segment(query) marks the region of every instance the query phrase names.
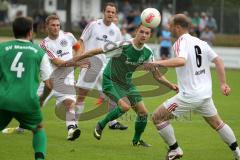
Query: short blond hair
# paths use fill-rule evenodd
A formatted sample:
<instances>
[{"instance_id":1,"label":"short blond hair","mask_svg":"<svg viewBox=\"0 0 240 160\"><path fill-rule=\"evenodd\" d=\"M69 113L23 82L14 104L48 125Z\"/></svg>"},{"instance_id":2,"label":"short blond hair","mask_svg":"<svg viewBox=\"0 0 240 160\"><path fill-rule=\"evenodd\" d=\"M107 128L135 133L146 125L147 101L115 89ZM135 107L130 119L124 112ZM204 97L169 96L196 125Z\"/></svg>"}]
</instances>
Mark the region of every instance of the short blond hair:
<instances>
[{"instance_id":1,"label":"short blond hair","mask_svg":"<svg viewBox=\"0 0 240 160\"><path fill-rule=\"evenodd\" d=\"M45 19L45 23L48 24L50 24L48 23L52 20L59 20L60 21L59 17L58 16L53 14L54 15L50 15Z\"/></svg>"}]
</instances>

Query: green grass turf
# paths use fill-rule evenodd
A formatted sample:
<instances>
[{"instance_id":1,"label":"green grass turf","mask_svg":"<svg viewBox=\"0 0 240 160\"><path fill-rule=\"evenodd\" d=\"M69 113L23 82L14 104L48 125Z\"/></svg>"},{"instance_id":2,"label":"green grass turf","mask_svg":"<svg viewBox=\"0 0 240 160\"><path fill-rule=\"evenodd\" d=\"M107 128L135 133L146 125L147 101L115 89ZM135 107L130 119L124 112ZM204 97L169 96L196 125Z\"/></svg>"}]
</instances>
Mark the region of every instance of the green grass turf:
<instances>
[{"instance_id":1,"label":"green grass turf","mask_svg":"<svg viewBox=\"0 0 240 160\"><path fill-rule=\"evenodd\" d=\"M87 160L164 160L167 148L163 141L158 134L151 121L148 124L142 138L154 146L150 148L132 147L131 142L134 130L134 112L130 111L124 118L120 118L121 122L129 126L129 129L125 131L113 131L105 128L102 139L99 141L93 138L92 131L97 121L101 117L87 121L81 121L79 125L82 131L82 134L80 138L73 142L66 141L66 133L65 122L57 118L54 113L54 100L52 100L43 108L44 118L45 116L44 122L48 138L48 145L47 160L78 160L82 159ZM233 160L232 153L224 143L220 139L217 133L207 125L199 115L192 114L188 114L185 118L181 118L177 120L173 120L173 124L178 142L184 150L184 155L183 160ZM232 94L228 97L223 96L220 92L219 83L216 75L213 69L213 98L220 114L225 121L227 123L231 126L240 141L240 118L239 93L240 89L239 80L239 70L227 70L228 83L229 83L232 89ZM33 160L32 137L31 132L27 131L21 135L6 135L0 134L0 160ZM160 97L150 98L145 98L144 101L151 114L156 107L166 99L175 93L171 92ZM170 70L166 75L171 81L176 79L174 70ZM89 98L86 103L86 110L90 110L89 106L93 106L95 100ZM9 127L18 125L17 121L12 121Z\"/></svg>"}]
</instances>

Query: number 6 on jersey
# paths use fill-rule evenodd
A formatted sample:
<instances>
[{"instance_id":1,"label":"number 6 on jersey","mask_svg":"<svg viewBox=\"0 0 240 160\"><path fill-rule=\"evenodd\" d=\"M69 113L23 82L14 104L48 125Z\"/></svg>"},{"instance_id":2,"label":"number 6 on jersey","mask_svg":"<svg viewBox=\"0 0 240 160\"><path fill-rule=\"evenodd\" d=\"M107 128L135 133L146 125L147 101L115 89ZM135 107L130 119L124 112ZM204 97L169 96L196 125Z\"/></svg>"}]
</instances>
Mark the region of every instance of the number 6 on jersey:
<instances>
[{"instance_id":1,"label":"number 6 on jersey","mask_svg":"<svg viewBox=\"0 0 240 160\"><path fill-rule=\"evenodd\" d=\"M17 78L21 78L22 76L22 72L26 71L25 70L24 66L23 68L23 63L21 62L18 63L19 60L22 54L22 52L18 52L11 65L11 66L10 70L13 71L17 72Z\"/></svg>"}]
</instances>

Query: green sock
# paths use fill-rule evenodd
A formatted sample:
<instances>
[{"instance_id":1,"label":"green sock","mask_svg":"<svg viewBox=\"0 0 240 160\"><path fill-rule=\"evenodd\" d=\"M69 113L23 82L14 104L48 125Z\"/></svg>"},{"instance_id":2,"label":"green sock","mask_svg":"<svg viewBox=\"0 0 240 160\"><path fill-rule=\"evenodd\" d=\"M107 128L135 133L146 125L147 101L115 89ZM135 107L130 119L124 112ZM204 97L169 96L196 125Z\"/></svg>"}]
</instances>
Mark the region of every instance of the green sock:
<instances>
[{"instance_id":1,"label":"green sock","mask_svg":"<svg viewBox=\"0 0 240 160\"><path fill-rule=\"evenodd\" d=\"M135 133L132 141L134 142L138 142L140 139L141 135L144 131L145 128L147 124L147 117L149 116L145 115L142 115L144 116L137 115L136 121L135 124Z\"/></svg>"},{"instance_id":2,"label":"green sock","mask_svg":"<svg viewBox=\"0 0 240 160\"><path fill-rule=\"evenodd\" d=\"M44 160L45 158L46 153L46 149L47 139L46 134L44 129L40 129L42 130L38 130L33 133L33 146L35 153L35 160Z\"/></svg>"},{"instance_id":3,"label":"green sock","mask_svg":"<svg viewBox=\"0 0 240 160\"><path fill-rule=\"evenodd\" d=\"M109 112L108 113L104 118L105 119L103 119L98 122L102 128L104 128L108 122L112 121L113 120L118 118L124 114L125 112L124 113L118 105L117 107L116 107L112 110Z\"/></svg>"}]
</instances>

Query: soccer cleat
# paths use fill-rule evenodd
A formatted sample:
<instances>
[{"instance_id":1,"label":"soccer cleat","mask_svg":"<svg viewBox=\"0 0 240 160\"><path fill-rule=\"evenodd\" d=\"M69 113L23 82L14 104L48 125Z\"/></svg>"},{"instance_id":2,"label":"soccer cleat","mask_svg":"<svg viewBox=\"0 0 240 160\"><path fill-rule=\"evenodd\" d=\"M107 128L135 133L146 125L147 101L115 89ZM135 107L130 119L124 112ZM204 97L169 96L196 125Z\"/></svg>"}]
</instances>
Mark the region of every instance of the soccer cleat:
<instances>
[{"instance_id":1,"label":"soccer cleat","mask_svg":"<svg viewBox=\"0 0 240 160\"><path fill-rule=\"evenodd\" d=\"M3 134L16 134L14 133L19 134L20 134L24 133L24 129L22 128L17 127L15 128L6 128L3 130L2 131Z\"/></svg>"},{"instance_id":2,"label":"soccer cleat","mask_svg":"<svg viewBox=\"0 0 240 160\"><path fill-rule=\"evenodd\" d=\"M78 128L70 128L68 132L67 140L73 141L79 137L81 133L80 129Z\"/></svg>"},{"instance_id":3,"label":"soccer cleat","mask_svg":"<svg viewBox=\"0 0 240 160\"><path fill-rule=\"evenodd\" d=\"M240 160L240 150L238 148L235 152L234 150L234 157L235 159L233 160Z\"/></svg>"},{"instance_id":4,"label":"soccer cleat","mask_svg":"<svg viewBox=\"0 0 240 160\"><path fill-rule=\"evenodd\" d=\"M142 140L140 140L136 142L133 142L133 146L139 146L146 147L150 147L153 146L147 143Z\"/></svg>"},{"instance_id":5,"label":"soccer cleat","mask_svg":"<svg viewBox=\"0 0 240 160\"><path fill-rule=\"evenodd\" d=\"M166 160L173 160L182 158L183 154L183 152L181 148L179 146L178 148L173 150L169 150L166 157Z\"/></svg>"},{"instance_id":6,"label":"soccer cleat","mask_svg":"<svg viewBox=\"0 0 240 160\"><path fill-rule=\"evenodd\" d=\"M109 126L109 129L113 129L126 130L128 127L129 126L125 126L119 122L118 122L113 125Z\"/></svg>"},{"instance_id":7,"label":"soccer cleat","mask_svg":"<svg viewBox=\"0 0 240 160\"><path fill-rule=\"evenodd\" d=\"M101 139L101 137L103 129L100 125L99 123L98 123L95 128L94 131L94 137L99 140Z\"/></svg>"}]
</instances>

